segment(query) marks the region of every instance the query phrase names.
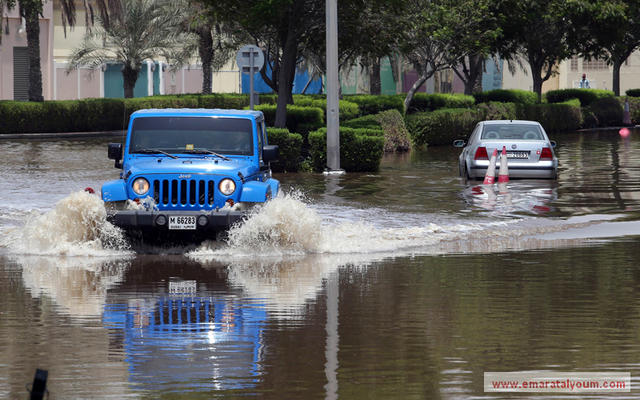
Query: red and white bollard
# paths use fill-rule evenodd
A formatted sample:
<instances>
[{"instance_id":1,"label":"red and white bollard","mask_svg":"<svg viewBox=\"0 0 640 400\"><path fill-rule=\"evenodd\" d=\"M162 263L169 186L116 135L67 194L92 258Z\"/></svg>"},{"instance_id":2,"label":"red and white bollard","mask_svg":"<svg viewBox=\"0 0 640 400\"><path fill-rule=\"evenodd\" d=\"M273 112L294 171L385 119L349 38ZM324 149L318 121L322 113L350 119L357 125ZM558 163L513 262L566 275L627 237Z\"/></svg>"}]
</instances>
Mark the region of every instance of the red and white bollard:
<instances>
[{"instance_id":1,"label":"red and white bollard","mask_svg":"<svg viewBox=\"0 0 640 400\"><path fill-rule=\"evenodd\" d=\"M507 147L503 146L501 157L501 164L499 170L499 175L498 182L500 183L504 183L509 182L508 166L507 159L506 148Z\"/></svg>"},{"instance_id":2,"label":"red and white bollard","mask_svg":"<svg viewBox=\"0 0 640 400\"><path fill-rule=\"evenodd\" d=\"M486 173L483 184L486 185L490 185L494 183L495 181L495 168L497 156L497 149L494 149L491 157L489 166Z\"/></svg>"}]
</instances>

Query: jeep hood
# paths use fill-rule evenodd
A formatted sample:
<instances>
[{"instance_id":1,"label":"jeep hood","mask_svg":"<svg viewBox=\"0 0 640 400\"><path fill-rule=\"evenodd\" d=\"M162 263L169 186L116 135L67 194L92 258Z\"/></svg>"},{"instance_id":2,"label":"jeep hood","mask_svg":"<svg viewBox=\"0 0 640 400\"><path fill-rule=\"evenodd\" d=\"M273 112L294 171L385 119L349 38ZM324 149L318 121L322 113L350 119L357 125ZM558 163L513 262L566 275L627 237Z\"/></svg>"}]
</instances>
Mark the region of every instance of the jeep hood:
<instances>
[{"instance_id":1,"label":"jeep hood","mask_svg":"<svg viewBox=\"0 0 640 400\"><path fill-rule=\"evenodd\" d=\"M143 157L130 161L125 167L125 174L135 176L141 175L146 176L160 174L204 174L225 175L237 180L239 171L244 176L250 176L258 172L258 168L252 165L250 161L240 160L225 161L221 159L205 158L188 158L172 159L168 157Z\"/></svg>"}]
</instances>

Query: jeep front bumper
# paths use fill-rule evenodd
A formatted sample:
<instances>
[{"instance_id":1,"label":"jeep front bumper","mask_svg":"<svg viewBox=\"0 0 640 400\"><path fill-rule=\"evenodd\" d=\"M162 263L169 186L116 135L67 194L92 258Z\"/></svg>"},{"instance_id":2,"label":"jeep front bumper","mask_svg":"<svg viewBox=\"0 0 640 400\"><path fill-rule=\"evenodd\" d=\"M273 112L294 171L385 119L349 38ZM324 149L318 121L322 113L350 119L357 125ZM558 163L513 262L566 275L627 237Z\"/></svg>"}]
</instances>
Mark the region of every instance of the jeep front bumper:
<instances>
[{"instance_id":1,"label":"jeep front bumper","mask_svg":"<svg viewBox=\"0 0 640 400\"><path fill-rule=\"evenodd\" d=\"M139 229L146 230L154 230L179 233L198 233L227 230L236 223L245 219L247 214L243 211L229 211L225 210L211 211L155 211L133 210L125 210L121 211L107 211L107 221L125 230Z\"/></svg>"}]
</instances>

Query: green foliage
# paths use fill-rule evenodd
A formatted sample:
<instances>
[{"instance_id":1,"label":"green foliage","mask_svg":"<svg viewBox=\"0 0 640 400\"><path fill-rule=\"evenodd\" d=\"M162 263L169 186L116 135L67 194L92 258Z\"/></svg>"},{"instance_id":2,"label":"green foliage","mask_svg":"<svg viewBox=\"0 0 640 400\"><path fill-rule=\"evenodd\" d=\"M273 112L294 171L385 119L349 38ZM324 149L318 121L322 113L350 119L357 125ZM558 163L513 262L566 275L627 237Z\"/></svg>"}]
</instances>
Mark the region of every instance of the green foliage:
<instances>
[{"instance_id":1,"label":"green foliage","mask_svg":"<svg viewBox=\"0 0 640 400\"><path fill-rule=\"evenodd\" d=\"M523 107L522 104L511 103L491 102L481 103L475 108L484 113L484 120L506 120L519 119L518 115Z\"/></svg>"},{"instance_id":2,"label":"green foliage","mask_svg":"<svg viewBox=\"0 0 640 400\"><path fill-rule=\"evenodd\" d=\"M341 127L358 128L382 129L380 122L378 120L377 115L367 115L362 117L346 121L340 124Z\"/></svg>"},{"instance_id":3,"label":"green foliage","mask_svg":"<svg viewBox=\"0 0 640 400\"><path fill-rule=\"evenodd\" d=\"M326 98L319 98L315 96L314 97L308 96L298 95L294 97L294 102L296 106L305 107L317 107L323 109L325 121L327 117L326 112L326 105L327 103ZM356 118L359 116L359 109L357 104L346 100L339 100L339 118L341 122Z\"/></svg>"},{"instance_id":4,"label":"green foliage","mask_svg":"<svg viewBox=\"0 0 640 400\"><path fill-rule=\"evenodd\" d=\"M632 97L628 97L629 106L630 112L630 116L632 123L637 124L640 122L640 98ZM623 107L624 107L625 98L619 97L618 99Z\"/></svg>"},{"instance_id":5,"label":"green foliage","mask_svg":"<svg viewBox=\"0 0 640 400\"><path fill-rule=\"evenodd\" d=\"M581 128L582 122L582 113L578 103L574 100L562 103L527 105L523 107L521 113L519 113L519 119L538 121L548 133L563 132L567 132L574 131Z\"/></svg>"},{"instance_id":6,"label":"green foliage","mask_svg":"<svg viewBox=\"0 0 640 400\"><path fill-rule=\"evenodd\" d=\"M301 149L303 140L301 134L291 133L286 129L278 128L267 128L268 142L271 145L277 145L279 148L279 161L271 164L271 167L274 172L297 172L300 166Z\"/></svg>"},{"instance_id":7,"label":"green foliage","mask_svg":"<svg viewBox=\"0 0 640 400\"><path fill-rule=\"evenodd\" d=\"M615 94L611 91L598 89L562 89L558 90L551 90L546 93L546 98L548 103L563 103L571 99L578 99L583 107L587 106L599 99L604 98L613 98Z\"/></svg>"},{"instance_id":8,"label":"green foliage","mask_svg":"<svg viewBox=\"0 0 640 400\"><path fill-rule=\"evenodd\" d=\"M344 128L340 127L340 165L345 171L352 172L378 171L384 152L384 144L385 140L381 130ZM309 140L312 156L312 164L315 171L321 171L325 168L327 161L327 131L325 127L309 134Z\"/></svg>"},{"instance_id":9,"label":"green foliage","mask_svg":"<svg viewBox=\"0 0 640 400\"><path fill-rule=\"evenodd\" d=\"M503 89L497 89L489 91L472 94L477 103L498 102L508 103L527 104L532 105L538 103L538 98L536 93L518 89L511 89L507 90Z\"/></svg>"},{"instance_id":10,"label":"green foliage","mask_svg":"<svg viewBox=\"0 0 640 400\"><path fill-rule=\"evenodd\" d=\"M467 139L470 134L477 123L484 120L485 113L481 110L457 109L446 109L432 112L427 112L417 113L405 116L405 123L413 142L416 146L435 145L450 145L455 139Z\"/></svg>"},{"instance_id":11,"label":"green foliage","mask_svg":"<svg viewBox=\"0 0 640 400\"><path fill-rule=\"evenodd\" d=\"M640 97L640 89L630 89L626 91L626 95L630 97Z\"/></svg>"},{"instance_id":12,"label":"green foliage","mask_svg":"<svg viewBox=\"0 0 640 400\"><path fill-rule=\"evenodd\" d=\"M124 113L124 99L86 99L73 101L22 102L10 101L0 101L0 134L21 133L44 133L109 131L123 129L129 116Z\"/></svg>"},{"instance_id":13,"label":"green foliage","mask_svg":"<svg viewBox=\"0 0 640 400\"><path fill-rule=\"evenodd\" d=\"M407 114L426 111L433 111L444 108L472 108L475 104L475 100L473 96L469 96L462 94L450 94L434 93L430 94L422 93L416 93L407 112Z\"/></svg>"},{"instance_id":14,"label":"green foliage","mask_svg":"<svg viewBox=\"0 0 640 400\"><path fill-rule=\"evenodd\" d=\"M307 130L309 126L320 127L324 125L324 113L322 109L318 107L304 107L293 105L287 105L286 126L290 132L299 132L299 127L303 124ZM262 111L265 117L265 121L268 126L274 126L277 106L275 105L259 105L254 107L255 110Z\"/></svg>"},{"instance_id":15,"label":"green foliage","mask_svg":"<svg viewBox=\"0 0 640 400\"><path fill-rule=\"evenodd\" d=\"M411 150L411 141L410 136L405 124L402 116L396 109L381 112L381 113L376 116L376 119L380 124L384 133L385 141L384 152L399 152Z\"/></svg>"},{"instance_id":16,"label":"green foliage","mask_svg":"<svg viewBox=\"0 0 640 400\"><path fill-rule=\"evenodd\" d=\"M624 110L619 100L613 97L604 97L596 100L584 108L585 118L584 126L589 127L596 126L600 127L611 126L618 126L622 125Z\"/></svg>"},{"instance_id":17,"label":"green foliage","mask_svg":"<svg viewBox=\"0 0 640 400\"><path fill-rule=\"evenodd\" d=\"M404 113L404 95L382 95L378 96L366 95L348 95L343 97L348 101L357 104L361 115L363 116L380 114L380 112L392 109L397 109L400 113Z\"/></svg>"}]
</instances>

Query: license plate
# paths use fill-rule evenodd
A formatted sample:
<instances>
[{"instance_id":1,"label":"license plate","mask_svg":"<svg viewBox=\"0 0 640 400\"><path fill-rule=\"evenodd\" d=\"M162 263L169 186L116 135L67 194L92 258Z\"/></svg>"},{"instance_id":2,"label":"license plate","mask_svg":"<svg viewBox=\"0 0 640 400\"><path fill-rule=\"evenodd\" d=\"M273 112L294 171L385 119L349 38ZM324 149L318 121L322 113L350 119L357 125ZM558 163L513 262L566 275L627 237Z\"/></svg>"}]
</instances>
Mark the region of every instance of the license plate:
<instances>
[{"instance_id":1,"label":"license plate","mask_svg":"<svg viewBox=\"0 0 640 400\"><path fill-rule=\"evenodd\" d=\"M518 151L516 152L507 152L507 158L513 158L524 159L528 159L529 157L529 152L522 151Z\"/></svg>"},{"instance_id":2,"label":"license plate","mask_svg":"<svg viewBox=\"0 0 640 400\"><path fill-rule=\"evenodd\" d=\"M169 219L169 226L168 226L170 230L196 230L196 216L170 216Z\"/></svg>"}]
</instances>

